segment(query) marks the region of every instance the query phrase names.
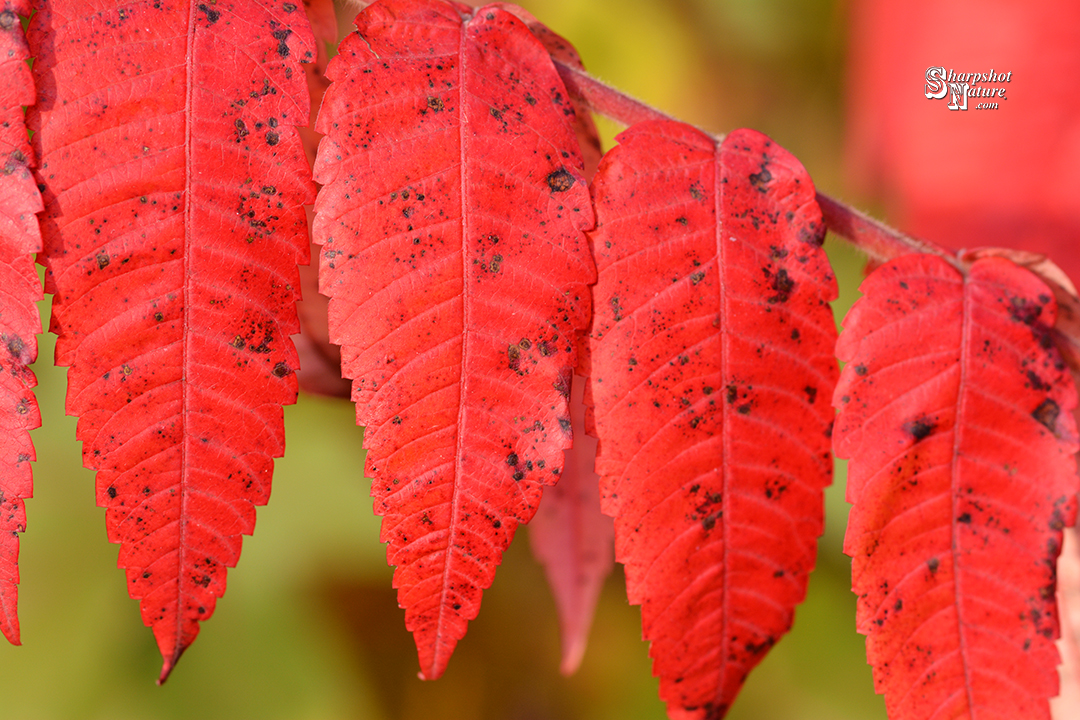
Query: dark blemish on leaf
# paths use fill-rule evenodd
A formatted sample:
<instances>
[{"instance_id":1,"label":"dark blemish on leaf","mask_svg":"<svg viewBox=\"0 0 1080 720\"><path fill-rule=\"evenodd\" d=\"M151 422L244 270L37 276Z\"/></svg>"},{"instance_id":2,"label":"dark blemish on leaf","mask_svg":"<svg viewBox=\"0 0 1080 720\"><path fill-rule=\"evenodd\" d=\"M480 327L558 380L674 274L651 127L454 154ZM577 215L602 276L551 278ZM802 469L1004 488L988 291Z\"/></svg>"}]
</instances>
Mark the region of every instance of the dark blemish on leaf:
<instances>
[{"instance_id":1,"label":"dark blemish on leaf","mask_svg":"<svg viewBox=\"0 0 1080 720\"><path fill-rule=\"evenodd\" d=\"M427 97L427 104L428 108L435 112L439 112L443 110L445 106L443 102L440 98L436 97Z\"/></svg>"},{"instance_id":2,"label":"dark blemish on leaf","mask_svg":"<svg viewBox=\"0 0 1080 720\"><path fill-rule=\"evenodd\" d=\"M808 230L805 226L800 228L798 234L799 241L804 243L813 245L818 247L822 246L826 235L826 227L822 224L811 222ZM800 257L800 262L806 262L805 258Z\"/></svg>"},{"instance_id":3,"label":"dark blemish on leaf","mask_svg":"<svg viewBox=\"0 0 1080 720\"><path fill-rule=\"evenodd\" d=\"M523 479L525 475L522 471L515 471L512 476L513 481L519 481Z\"/></svg>"},{"instance_id":4,"label":"dark blemish on leaf","mask_svg":"<svg viewBox=\"0 0 1080 720\"><path fill-rule=\"evenodd\" d=\"M229 344L235 348L240 349L244 347L245 343L243 336L237 335Z\"/></svg>"},{"instance_id":5,"label":"dark blemish on leaf","mask_svg":"<svg viewBox=\"0 0 1080 720\"><path fill-rule=\"evenodd\" d=\"M618 296L612 296L609 302L614 314L614 320L618 322L622 319L620 303Z\"/></svg>"},{"instance_id":6,"label":"dark blemish on leaf","mask_svg":"<svg viewBox=\"0 0 1080 720\"><path fill-rule=\"evenodd\" d=\"M268 131L266 135L266 141L269 145L273 146L277 145L280 139L278 132L274 131Z\"/></svg>"},{"instance_id":7,"label":"dark blemish on leaf","mask_svg":"<svg viewBox=\"0 0 1080 720\"><path fill-rule=\"evenodd\" d=\"M972 520L970 513L966 512L960 515L957 519L957 523L958 522L965 524L970 524Z\"/></svg>"},{"instance_id":8,"label":"dark blemish on leaf","mask_svg":"<svg viewBox=\"0 0 1080 720\"><path fill-rule=\"evenodd\" d=\"M552 192L564 192L569 190L575 183L575 179L571 173L564 168L560 168L547 176L546 181Z\"/></svg>"},{"instance_id":9,"label":"dark blemish on leaf","mask_svg":"<svg viewBox=\"0 0 1080 720\"><path fill-rule=\"evenodd\" d=\"M704 197L704 193L700 183L696 182L689 186L689 191L693 199L698 200L702 200Z\"/></svg>"},{"instance_id":10,"label":"dark blemish on leaf","mask_svg":"<svg viewBox=\"0 0 1080 720\"><path fill-rule=\"evenodd\" d=\"M506 459L506 463L511 466L515 466L519 464L519 459L517 454L512 452L508 455Z\"/></svg>"},{"instance_id":11,"label":"dark blemish on leaf","mask_svg":"<svg viewBox=\"0 0 1080 720\"><path fill-rule=\"evenodd\" d=\"M561 371L553 383L553 387L564 399L568 401L570 397L570 393L572 378L572 372L568 369Z\"/></svg>"},{"instance_id":12,"label":"dark blemish on leaf","mask_svg":"<svg viewBox=\"0 0 1080 720\"><path fill-rule=\"evenodd\" d=\"M735 402L737 398L737 387L734 385L728 385L726 388L726 399L727 403L731 404Z\"/></svg>"},{"instance_id":13,"label":"dark blemish on leaf","mask_svg":"<svg viewBox=\"0 0 1080 720\"><path fill-rule=\"evenodd\" d=\"M1010 315L1012 320L1022 322L1027 325L1033 325L1042 313L1042 306L1034 304L1029 304L1026 298L1017 297L1011 299Z\"/></svg>"},{"instance_id":14,"label":"dark blemish on leaf","mask_svg":"<svg viewBox=\"0 0 1080 720\"><path fill-rule=\"evenodd\" d=\"M290 51L286 41L293 30L285 28L272 32L273 37L279 41L277 51L280 57L285 58L289 56Z\"/></svg>"},{"instance_id":15,"label":"dark blemish on leaf","mask_svg":"<svg viewBox=\"0 0 1080 720\"><path fill-rule=\"evenodd\" d=\"M688 219L685 217L678 217L677 219L676 217L676 222L680 223L681 225L686 226L688 225Z\"/></svg>"},{"instance_id":16,"label":"dark blemish on leaf","mask_svg":"<svg viewBox=\"0 0 1080 720\"><path fill-rule=\"evenodd\" d=\"M161 312L155 312L154 317L155 321L160 322L164 320L164 314Z\"/></svg>"},{"instance_id":17,"label":"dark blemish on leaf","mask_svg":"<svg viewBox=\"0 0 1080 720\"><path fill-rule=\"evenodd\" d=\"M749 175L749 182L760 190L764 191L765 187L758 187L766 184L772 180L772 176L764 162L760 167L760 172Z\"/></svg>"},{"instance_id":18,"label":"dark blemish on leaf","mask_svg":"<svg viewBox=\"0 0 1080 720\"><path fill-rule=\"evenodd\" d=\"M245 137L250 134L245 122L238 117L235 121L234 125L236 129L236 141L239 142Z\"/></svg>"},{"instance_id":19,"label":"dark blemish on leaf","mask_svg":"<svg viewBox=\"0 0 1080 720\"><path fill-rule=\"evenodd\" d=\"M1047 390L1051 387L1043 381L1034 371L1029 370L1026 374L1031 387L1036 390Z\"/></svg>"},{"instance_id":20,"label":"dark blemish on leaf","mask_svg":"<svg viewBox=\"0 0 1080 720\"><path fill-rule=\"evenodd\" d=\"M697 285L700 281L704 279L705 275L705 271L699 271L691 274L690 278L692 285Z\"/></svg>"},{"instance_id":21,"label":"dark blemish on leaf","mask_svg":"<svg viewBox=\"0 0 1080 720\"><path fill-rule=\"evenodd\" d=\"M824 436L829 439L833 438L832 437L835 421L835 419L831 419L827 427L824 432Z\"/></svg>"},{"instance_id":22,"label":"dark blemish on leaf","mask_svg":"<svg viewBox=\"0 0 1080 720\"><path fill-rule=\"evenodd\" d=\"M751 410L751 403L746 403L737 407L737 412L741 414L746 415L750 414Z\"/></svg>"},{"instance_id":23,"label":"dark blemish on leaf","mask_svg":"<svg viewBox=\"0 0 1080 720\"><path fill-rule=\"evenodd\" d=\"M799 329L793 329L790 336L792 340L799 341L801 336Z\"/></svg>"},{"instance_id":24,"label":"dark blemish on leaf","mask_svg":"<svg viewBox=\"0 0 1080 720\"><path fill-rule=\"evenodd\" d=\"M867 367L861 364L855 366L854 370L857 375L862 376L867 375L868 371Z\"/></svg>"},{"instance_id":25,"label":"dark blemish on leaf","mask_svg":"<svg viewBox=\"0 0 1080 720\"><path fill-rule=\"evenodd\" d=\"M713 393L713 388L710 386L704 386L703 389L703 394L707 395L711 395L712 391Z\"/></svg>"},{"instance_id":26,"label":"dark blemish on leaf","mask_svg":"<svg viewBox=\"0 0 1080 720\"><path fill-rule=\"evenodd\" d=\"M772 286L777 295L766 299L770 303L785 303L789 299L792 292L796 285L795 281L789 277L786 269L782 268L776 274L773 279Z\"/></svg>"},{"instance_id":27,"label":"dark blemish on leaf","mask_svg":"<svg viewBox=\"0 0 1080 720\"><path fill-rule=\"evenodd\" d=\"M572 424L569 418L559 418L559 422L560 426L564 433L571 433Z\"/></svg>"},{"instance_id":28,"label":"dark blemish on leaf","mask_svg":"<svg viewBox=\"0 0 1080 720\"><path fill-rule=\"evenodd\" d=\"M524 100L531 106L535 106L537 103L537 99L530 94L526 94Z\"/></svg>"},{"instance_id":29,"label":"dark blemish on leaf","mask_svg":"<svg viewBox=\"0 0 1080 720\"><path fill-rule=\"evenodd\" d=\"M519 348L526 350L530 349L532 344L528 338L523 338L518 342Z\"/></svg>"},{"instance_id":30,"label":"dark blemish on leaf","mask_svg":"<svg viewBox=\"0 0 1080 720\"><path fill-rule=\"evenodd\" d=\"M814 404L816 399L817 392L817 388L811 386L807 386L803 388L807 396L809 404Z\"/></svg>"},{"instance_id":31,"label":"dark blemish on leaf","mask_svg":"<svg viewBox=\"0 0 1080 720\"><path fill-rule=\"evenodd\" d=\"M211 24L215 24L220 18L220 12L209 7L205 4L199 4L198 10L205 13L208 21Z\"/></svg>"},{"instance_id":32,"label":"dark blemish on leaf","mask_svg":"<svg viewBox=\"0 0 1080 720\"><path fill-rule=\"evenodd\" d=\"M100 253L96 257L97 264L99 269L103 269L110 264L110 259L108 255L104 253Z\"/></svg>"},{"instance_id":33,"label":"dark blemish on leaf","mask_svg":"<svg viewBox=\"0 0 1080 720\"><path fill-rule=\"evenodd\" d=\"M1060 407L1053 399L1047 398L1033 411L1032 416L1049 430L1056 435L1056 423L1060 413Z\"/></svg>"},{"instance_id":34,"label":"dark blemish on leaf","mask_svg":"<svg viewBox=\"0 0 1080 720\"><path fill-rule=\"evenodd\" d=\"M284 377L289 374L290 370L285 362L278 362L273 369L272 373L275 377L280 378Z\"/></svg>"},{"instance_id":35,"label":"dark blemish on leaf","mask_svg":"<svg viewBox=\"0 0 1080 720\"><path fill-rule=\"evenodd\" d=\"M931 434L936 428L936 424L933 419L923 416L904 424L902 429L906 432L917 442L922 440Z\"/></svg>"},{"instance_id":36,"label":"dark blemish on leaf","mask_svg":"<svg viewBox=\"0 0 1080 720\"><path fill-rule=\"evenodd\" d=\"M293 3L283 3L283 10L287 13L292 13L297 9L297 5Z\"/></svg>"},{"instance_id":37,"label":"dark blemish on leaf","mask_svg":"<svg viewBox=\"0 0 1080 720\"><path fill-rule=\"evenodd\" d=\"M926 563L928 568L933 575L938 570L940 563L937 557L932 557Z\"/></svg>"},{"instance_id":38,"label":"dark blemish on leaf","mask_svg":"<svg viewBox=\"0 0 1080 720\"><path fill-rule=\"evenodd\" d=\"M262 186L261 190L263 194L271 195L276 195L277 192L275 186Z\"/></svg>"},{"instance_id":39,"label":"dark blemish on leaf","mask_svg":"<svg viewBox=\"0 0 1080 720\"><path fill-rule=\"evenodd\" d=\"M510 345L507 350L509 369L519 373L521 352L517 345Z\"/></svg>"},{"instance_id":40,"label":"dark blemish on leaf","mask_svg":"<svg viewBox=\"0 0 1080 720\"><path fill-rule=\"evenodd\" d=\"M495 254L489 266L491 272L495 273L499 272L503 258L502 254Z\"/></svg>"},{"instance_id":41,"label":"dark blemish on leaf","mask_svg":"<svg viewBox=\"0 0 1080 720\"><path fill-rule=\"evenodd\" d=\"M114 486L110 486L107 490L107 495L108 493L109 497L114 499L117 495L117 491L115 487Z\"/></svg>"}]
</instances>

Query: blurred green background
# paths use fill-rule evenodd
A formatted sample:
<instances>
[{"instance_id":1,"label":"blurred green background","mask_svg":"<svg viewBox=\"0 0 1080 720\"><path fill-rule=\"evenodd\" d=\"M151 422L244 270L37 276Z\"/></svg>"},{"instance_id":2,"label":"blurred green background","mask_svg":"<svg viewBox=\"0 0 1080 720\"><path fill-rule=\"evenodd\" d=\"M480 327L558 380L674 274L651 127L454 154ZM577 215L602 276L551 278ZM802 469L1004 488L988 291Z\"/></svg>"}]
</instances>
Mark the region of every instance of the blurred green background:
<instances>
[{"instance_id":1,"label":"blurred green background","mask_svg":"<svg viewBox=\"0 0 1080 720\"><path fill-rule=\"evenodd\" d=\"M273 495L229 580L227 595L164 687L155 686L161 658L116 565L117 547L106 542L103 511L95 506L92 474L82 468L74 420L63 415L64 372L51 366L54 337L44 333L37 367L43 428L36 432L35 498L27 503L28 529L22 539L20 609L24 647L0 646L0 716L33 720L53 718L247 718L415 720L664 719L636 609L627 604L618 568L605 585L584 664L572 678L560 677L557 617L541 571L527 548L527 530L520 533L442 680L421 683L411 638L403 626L363 475L362 435L348 403L304 396L286 412L288 454L277 463ZM844 4L825 0L530 0L521 5L577 46L588 68L601 78L673 115L716 133L747 126L766 132L802 160L820 189L841 196L842 88L846 21ZM855 632L848 559L840 552L846 516L842 463L828 495L826 528L807 601L797 612L795 626L751 676L728 717L815 720L867 720L885 717L882 700L874 694L861 639ZM854 299L861 272L859 257L831 239L826 243L839 275L841 297L834 309L839 320ZM606 147L612 143L617 126L603 123Z\"/></svg>"}]
</instances>

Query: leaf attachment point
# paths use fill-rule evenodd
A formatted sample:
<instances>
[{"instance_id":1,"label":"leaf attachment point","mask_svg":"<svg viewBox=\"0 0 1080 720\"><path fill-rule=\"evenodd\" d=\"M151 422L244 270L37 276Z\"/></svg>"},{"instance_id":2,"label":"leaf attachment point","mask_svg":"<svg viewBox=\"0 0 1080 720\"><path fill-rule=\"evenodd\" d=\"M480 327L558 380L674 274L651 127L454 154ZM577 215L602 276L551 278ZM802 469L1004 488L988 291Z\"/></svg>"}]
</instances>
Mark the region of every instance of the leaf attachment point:
<instances>
[{"instance_id":1,"label":"leaf attachment point","mask_svg":"<svg viewBox=\"0 0 1080 720\"><path fill-rule=\"evenodd\" d=\"M950 717L993 718L1050 718L1047 699L1057 694L1055 570L1064 528L1075 520L1077 440L1072 411L1078 402L1070 374L1051 338L1057 310L1051 289L1030 272L1001 257L978 258L964 274L938 256L913 253L878 268L862 285L863 296L848 313L837 349L838 358L847 362L833 400L839 411L834 439L837 456L849 458L847 496L853 504L844 549L853 559L853 590L858 596L857 627L867 638L867 656L892 720Z\"/></svg>"}]
</instances>

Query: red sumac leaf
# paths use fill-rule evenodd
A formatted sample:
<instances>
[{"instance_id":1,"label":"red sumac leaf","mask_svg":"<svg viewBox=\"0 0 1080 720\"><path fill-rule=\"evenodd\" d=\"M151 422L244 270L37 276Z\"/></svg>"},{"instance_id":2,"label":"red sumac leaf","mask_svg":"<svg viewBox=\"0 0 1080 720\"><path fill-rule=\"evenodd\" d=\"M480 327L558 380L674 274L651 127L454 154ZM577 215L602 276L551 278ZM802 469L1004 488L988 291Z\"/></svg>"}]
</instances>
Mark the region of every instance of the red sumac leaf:
<instances>
[{"instance_id":1,"label":"red sumac leaf","mask_svg":"<svg viewBox=\"0 0 1080 720\"><path fill-rule=\"evenodd\" d=\"M759 132L736 130L721 143L685 125L663 120L640 123L619 136L620 144L605 156L593 185L598 225L591 237L598 268L590 358L590 379L604 511L616 518L616 558L625 565L629 601L642 605L643 628L671 717L710 718L723 716L750 670L791 625L795 605L803 599L823 520L823 489L832 479L828 434L833 414L828 401L838 375L833 350L837 330L828 303L836 294L835 280L820 244L825 234L811 181L798 161Z\"/></svg>"},{"instance_id":2,"label":"red sumac leaf","mask_svg":"<svg viewBox=\"0 0 1080 720\"><path fill-rule=\"evenodd\" d=\"M303 204L312 201L313 189L294 126L306 124L310 108L300 61L314 59L314 40L298 4L239 1L113 4L68 0L46 3L32 19L30 35L41 99L30 119L46 189L43 222L47 289L55 292L51 327L58 334L57 363L70 366L66 411L77 416L85 464L96 471L97 502L105 508L109 541L121 543L119 557L131 596L140 600L143 622L152 627L164 660L163 681L224 592L226 568L236 565L243 535L254 530L254 505L268 501L273 461L284 449L281 405L296 400L296 355L288 336L296 331L297 263L308 255Z\"/></svg>"},{"instance_id":3,"label":"red sumac leaf","mask_svg":"<svg viewBox=\"0 0 1080 720\"><path fill-rule=\"evenodd\" d=\"M492 5L505 10L520 18L544 46L554 60L584 70L584 64L575 47L567 40L546 26L530 13L519 7L508 3L498 2ZM570 96L570 101L576 113L574 127L583 161L585 179L592 179L603 153L598 132L588 104L582 98Z\"/></svg>"},{"instance_id":4,"label":"red sumac leaf","mask_svg":"<svg viewBox=\"0 0 1080 720\"><path fill-rule=\"evenodd\" d=\"M1050 339L1057 307L1050 290L1038 277L1001 257L975 260L965 275L937 255L908 255L879 268L862 285L863 296L848 313L836 353L846 364L833 401L840 410L834 435L837 456L849 458L847 496L852 504L844 551L853 557L853 591L858 595L857 628L867 636L867 656L892 720L948 717L1049 718L1047 698L1057 694L1055 568L1064 526L1073 524L1077 489L1075 424L1071 412L1078 402L1069 371Z\"/></svg>"},{"instance_id":5,"label":"red sumac leaf","mask_svg":"<svg viewBox=\"0 0 1080 720\"><path fill-rule=\"evenodd\" d=\"M33 389L37 379L28 367L37 357L36 335L40 332L40 320L35 302L43 297L32 254L41 250L41 240L36 213L42 209L42 201L31 170L33 159L21 106L34 104L34 88L27 61L29 54L19 15L29 15L29 3L9 0L0 3L0 631L14 644L21 642L17 617L19 533L26 529L24 499L32 495L31 461L36 458L28 430L40 426L40 417Z\"/></svg>"},{"instance_id":6,"label":"red sumac leaf","mask_svg":"<svg viewBox=\"0 0 1080 720\"><path fill-rule=\"evenodd\" d=\"M575 673L583 658L600 591L613 566L614 558L612 545L614 534L612 519L601 512L598 479L594 467L597 441L585 433L583 399L585 378L576 377L572 388L570 410L574 437L573 446L564 453L565 463L558 483L545 491L539 507L529 526L530 548L543 567L554 597L559 618L562 649L561 671L565 676Z\"/></svg>"},{"instance_id":7,"label":"red sumac leaf","mask_svg":"<svg viewBox=\"0 0 1080 720\"><path fill-rule=\"evenodd\" d=\"M353 379L358 422L366 426L367 468L390 564L408 629L415 635L423 678L438 678L472 617L518 524L532 518L544 485L556 482L572 435L567 407L575 358L574 340L589 318L588 288L595 274L582 231L592 226L593 217L574 134L574 110L545 49L517 18L497 7L473 8L434 0L403 0L373 4L357 17L357 32L345 38L327 72L333 83L324 100L317 129L325 134L316 165L316 180L322 183L313 233L322 245L320 287L330 298L330 340L342 346L343 375Z\"/></svg>"}]
</instances>

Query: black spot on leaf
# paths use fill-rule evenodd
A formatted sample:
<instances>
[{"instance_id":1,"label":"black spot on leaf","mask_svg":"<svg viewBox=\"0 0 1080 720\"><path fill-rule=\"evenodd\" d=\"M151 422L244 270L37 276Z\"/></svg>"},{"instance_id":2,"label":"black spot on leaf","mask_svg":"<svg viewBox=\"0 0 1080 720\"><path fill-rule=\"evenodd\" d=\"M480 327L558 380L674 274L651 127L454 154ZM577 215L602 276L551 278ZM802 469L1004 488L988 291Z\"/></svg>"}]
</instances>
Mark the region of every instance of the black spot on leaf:
<instances>
[{"instance_id":1,"label":"black spot on leaf","mask_svg":"<svg viewBox=\"0 0 1080 720\"><path fill-rule=\"evenodd\" d=\"M904 424L903 429L916 441L920 441L930 435L936 428L936 424L933 419L923 416Z\"/></svg>"},{"instance_id":2,"label":"black spot on leaf","mask_svg":"<svg viewBox=\"0 0 1080 720\"><path fill-rule=\"evenodd\" d=\"M564 192L569 190L575 183L575 179L571 173L564 168L560 168L547 176L546 181L552 192Z\"/></svg>"},{"instance_id":3,"label":"black spot on leaf","mask_svg":"<svg viewBox=\"0 0 1080 720\"><path fill-rule=\"evenodd\" d=\"M220 12L209 7L205 4L199 4L198 10L206 14L209 24L215 24L220 18Z\"/></svg>"},{"instance_id":4,"label":"black spot on leaf","mask_svg":"<svg viewBox=\"0 0 1080 720\"><path fill-rule=\"evenodd\" d=\"M1053 399L1047 398L1032 412L1032 417L1049 430L1056 435L1057 432L1056 427L1057 420L1060 414L1060 407Z\"/></svg>"}]
</instances>

